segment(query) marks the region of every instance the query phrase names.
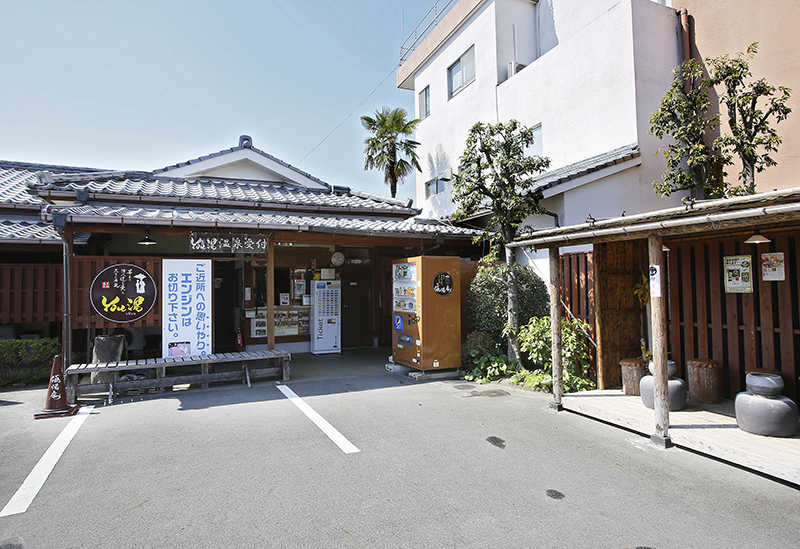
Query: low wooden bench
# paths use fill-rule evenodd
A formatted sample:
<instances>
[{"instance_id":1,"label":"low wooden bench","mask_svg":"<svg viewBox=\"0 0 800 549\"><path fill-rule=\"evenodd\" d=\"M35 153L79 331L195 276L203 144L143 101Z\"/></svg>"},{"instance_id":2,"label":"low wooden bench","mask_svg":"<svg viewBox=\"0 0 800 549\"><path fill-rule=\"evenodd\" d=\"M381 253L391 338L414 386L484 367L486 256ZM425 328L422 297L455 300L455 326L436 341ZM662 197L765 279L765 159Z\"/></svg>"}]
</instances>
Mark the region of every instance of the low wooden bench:
<instances>
[{"instance_id":1,"label":"low wooden bench","mask_svg":"<svg viewBox=\"0 0 800 549\"><path fill-rule=\"evenodd\" d=\"M206 389L210 382L241 380L249 386L251 378L264 377L282 377L283 382L289 380L291 354L285 351L271 350L213 354L211 355L132 360L115 362L75 364L69 366L66 371L66 388L68 402L74 404L76 397L84 394L109 391L109 403L113 402L114 394L125 391L145 389L158 389L162 392L165 387L186 384L201 384ZM126 371L148 370L155 369L155 378L130 381L118 381L118 373ZM80 376L94 373L112 373L110 382L90 384L79 384ZM201 372L197 374L166 376L167 367L200 366ZM213 372L214 364L242 362L241 371ZM259 360L273 360L278 362L279 366L264 368L250 369L248 363Z\"/></svg>"}]
</instances>

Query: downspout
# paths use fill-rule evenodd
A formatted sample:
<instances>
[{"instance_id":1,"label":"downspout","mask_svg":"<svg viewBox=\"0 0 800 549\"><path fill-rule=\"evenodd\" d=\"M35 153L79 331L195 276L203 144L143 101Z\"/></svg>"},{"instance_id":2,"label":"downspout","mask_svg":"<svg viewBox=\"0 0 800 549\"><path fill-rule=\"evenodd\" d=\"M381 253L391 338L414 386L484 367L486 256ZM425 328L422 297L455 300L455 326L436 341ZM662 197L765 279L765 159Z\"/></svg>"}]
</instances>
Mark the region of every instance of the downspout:
<instances>
[{"instance_id":1,"label":"downspout","mask_svg":"<svg viewBox=\"0 0 800 549\"><path fill-rule=\"evenodd\" d=\"M66 233L66 212L53 212L53 223L56 230L63 243L63 311L62 334L62 346L63 364L64 372L71 365L71 336L70 313L70 258L72 254L71 245L71 239ZM47 213L47 207L44 212Z\"/></svg>"},{"instance_id":2,"label":"downspout","mask_svg":"<svg viewBox=\"0 0 800 549\"><path fill-rule=\"evenodd\" d=\"M691 57L690 28L688 12L686 8L682 8L679 12L680 21L682 30L681 35L682 45L683 61L688 61Z\"/></svg>"}]
</instances>

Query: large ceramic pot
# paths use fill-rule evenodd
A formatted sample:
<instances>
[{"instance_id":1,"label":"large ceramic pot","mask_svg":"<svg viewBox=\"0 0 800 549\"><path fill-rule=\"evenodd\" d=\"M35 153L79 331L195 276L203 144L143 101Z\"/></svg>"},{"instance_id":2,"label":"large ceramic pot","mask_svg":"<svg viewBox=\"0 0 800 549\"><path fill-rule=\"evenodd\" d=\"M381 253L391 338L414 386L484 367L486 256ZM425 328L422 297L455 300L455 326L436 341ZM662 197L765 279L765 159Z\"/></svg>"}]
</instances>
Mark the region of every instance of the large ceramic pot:
<instances>
[{"instance_id":1,"label":"large ceramic pot","mask_svg":"<svg viewBox=\"0 0 800 549\"><path fill-rule=\"evenodd\" d=\"M674 411L681 410L685 407L688 388L687 384L684 380L677 378L672 378L667 381L668 395L668 407L669 411ZM654 376L643 376L640 382L640 392L643 405L650 409L654 409Z\"/></svg>"},{"instance_id":2,"label":"large ceramic pot","mask_svg":"<svg viewBox=\"0 0 800 549\"><path fill-rule=\"evenodd\" d=\"M673 377L677 371L677 366L675 362L676 361L668 360L666 361L668 378ZM649 370L651 375L655 375L655 366L653 361L650 361L648 365Z\"/></svg>"},{"instance_id":3,"label":"large ceramic pot","mask_svg":"<svg viewBox=\"0 0 800 549\"><path fill-rule=\"evenodd\" d=\"M784 386L782 378L776 374L751 373L746 376L747 391L738 393L735 399L735 414L740 429L754 434L778 437L792 437L797 430L800 412L796 403L786 397L780 395Z\"/></svg>"},{"instance_id":4,"label":"large ceramic pot","mask_svg":"<svg viewBox=\"0 0 800 549\"><path fill-rule=\"evenodd\" d=\"M772 397L780 395L784 387L783 379L779 376L774 374L756 373L749 373L746 377L746 383L747 389L755 395L766 397Z\"/></svg>"}]
</instances>

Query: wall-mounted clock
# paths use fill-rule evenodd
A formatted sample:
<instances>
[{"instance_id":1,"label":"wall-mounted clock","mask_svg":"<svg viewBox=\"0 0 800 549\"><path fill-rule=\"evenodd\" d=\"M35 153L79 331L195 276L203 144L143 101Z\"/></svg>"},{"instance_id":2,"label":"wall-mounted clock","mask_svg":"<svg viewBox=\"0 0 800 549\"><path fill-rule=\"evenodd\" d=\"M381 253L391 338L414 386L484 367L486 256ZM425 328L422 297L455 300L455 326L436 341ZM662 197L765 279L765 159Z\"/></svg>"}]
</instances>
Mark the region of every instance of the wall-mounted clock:
<instances>
[{"instance_id":1,"label":"wall-mounted clock","mask_svg":"<svg viewBox=\"0 0 800 549\"><path fill-rule=\"evenodd\" d=\"M343 264L345 260L345 256L340 252L334 252L331 256L331 261L332 265L337 266L337 267L342 265Z\"/></svg>"}]
</instances>

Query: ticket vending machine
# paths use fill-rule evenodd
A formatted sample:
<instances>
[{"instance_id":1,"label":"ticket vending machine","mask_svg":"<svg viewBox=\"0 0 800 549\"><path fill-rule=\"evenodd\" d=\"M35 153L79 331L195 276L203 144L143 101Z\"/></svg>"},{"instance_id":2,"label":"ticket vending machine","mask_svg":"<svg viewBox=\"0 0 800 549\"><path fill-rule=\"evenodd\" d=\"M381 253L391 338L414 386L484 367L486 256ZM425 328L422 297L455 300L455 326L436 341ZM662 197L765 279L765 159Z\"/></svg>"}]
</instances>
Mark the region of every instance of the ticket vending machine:
<instances>
[{"instance_id":1,"label":"ticket vending machine","mask_svg":"<svg viewBox=\"0 0 800 549\"><path fill-rule=\"evenodd\" d=\"M393 261L392 270L393 327L392 336L394 362L420 370L453 369L461 366L461 310L460 257L420 256L401 259Z\"/></svg>"}]
</instances>

